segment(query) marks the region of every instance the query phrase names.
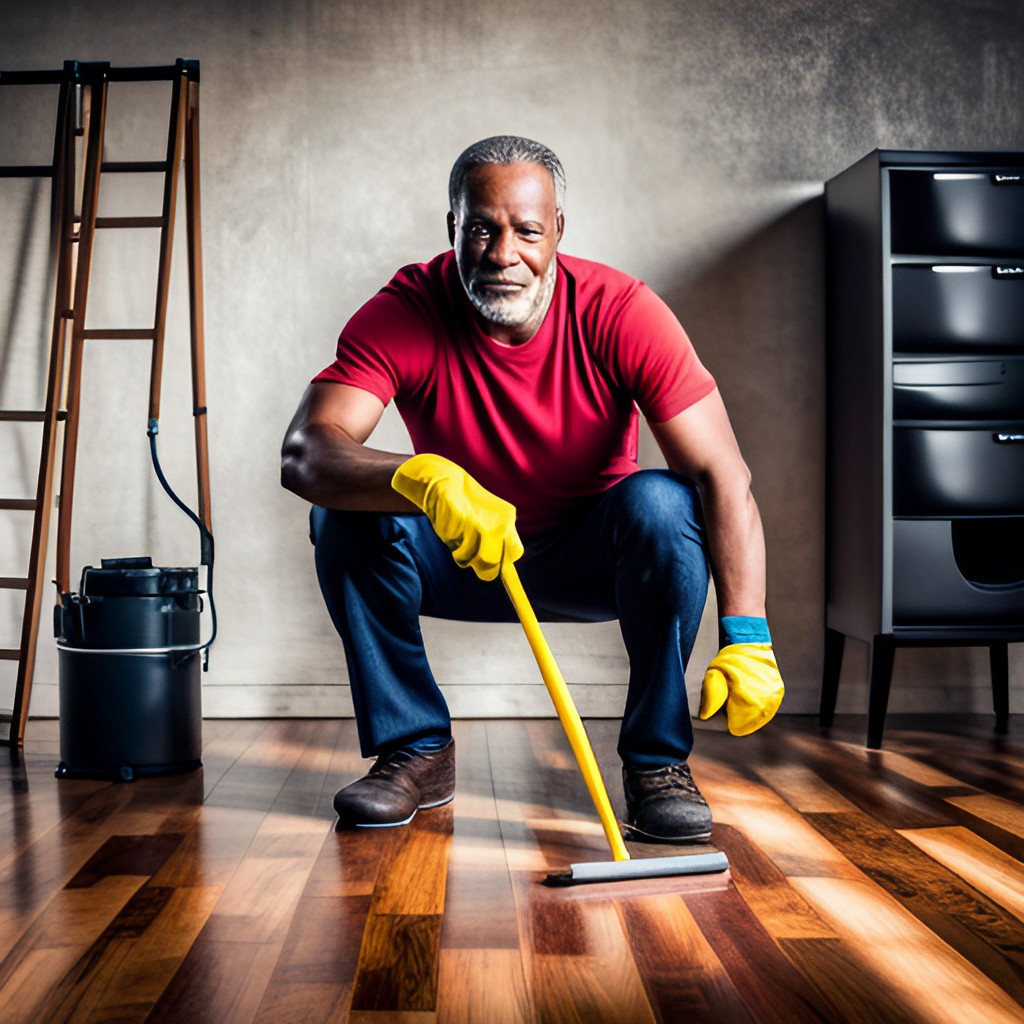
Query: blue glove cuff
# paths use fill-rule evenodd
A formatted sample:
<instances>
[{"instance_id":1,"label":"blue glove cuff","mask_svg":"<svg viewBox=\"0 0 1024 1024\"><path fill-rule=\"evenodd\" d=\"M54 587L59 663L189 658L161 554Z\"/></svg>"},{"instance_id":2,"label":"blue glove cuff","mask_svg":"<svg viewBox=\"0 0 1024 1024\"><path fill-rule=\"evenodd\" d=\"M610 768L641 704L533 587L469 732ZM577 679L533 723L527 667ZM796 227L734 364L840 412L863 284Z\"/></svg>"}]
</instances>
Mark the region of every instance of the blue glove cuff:
<instances>
[{"instance_id":1,"label":"blue glove cuff","mask_svg":"<svg viewBox=\"0 0 1024 1024\"><path fill-rule=\"evenodd\" d=\"M749 643L771 644L771 638L766 619L762 617L744 616L725 616L720 619L720 627L719 631L720 647L724 647L732 644Z\"/></svg>"}]
</instances>

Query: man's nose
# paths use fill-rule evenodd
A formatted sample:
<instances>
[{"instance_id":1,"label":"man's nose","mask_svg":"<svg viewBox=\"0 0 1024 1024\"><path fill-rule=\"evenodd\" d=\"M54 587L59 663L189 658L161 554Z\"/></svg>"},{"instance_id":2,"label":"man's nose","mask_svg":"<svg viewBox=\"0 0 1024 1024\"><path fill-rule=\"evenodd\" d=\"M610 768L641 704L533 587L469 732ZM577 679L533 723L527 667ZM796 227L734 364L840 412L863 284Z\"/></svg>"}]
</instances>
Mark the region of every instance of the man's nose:
<instances>
[{"instance_id":1,"label":"man's nose","mask_svg":"<svg viewBox=\"0 0 1024 1024\"><path fill-rule=\"evenodd\" d=\"M514 230L508 229L496 233L488 250L487 255L491 262L503 267L514 266L520 262Z\"/></svg>"}]
</instances>

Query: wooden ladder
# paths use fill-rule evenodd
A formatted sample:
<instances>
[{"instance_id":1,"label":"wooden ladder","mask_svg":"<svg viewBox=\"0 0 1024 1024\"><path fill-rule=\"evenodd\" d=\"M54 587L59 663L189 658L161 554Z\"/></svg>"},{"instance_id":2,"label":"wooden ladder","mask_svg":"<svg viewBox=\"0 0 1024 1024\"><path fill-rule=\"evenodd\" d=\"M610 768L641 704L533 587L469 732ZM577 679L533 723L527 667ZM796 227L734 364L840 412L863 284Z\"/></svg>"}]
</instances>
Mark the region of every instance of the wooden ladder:
<instances>
[{"instance_id":1,"label":"wooden ladder","mask_svg":"<svg viewBox=\"0 0 1024 1024\"><path fill-rule=\"evenodd\" d=\"M59 92L52 165L0 167L0 177L51 177L51 250L54 303L45 402L43 410L0 410L0 422L37 422L43 426L35 497L0 497L0 512L33 512L33 529L25 577L0 577L0 589L25 591L20 647L0 650L0 658L18 662L9 733L0 743L9 747L12 761L19 762L28 714L46 561L55 464L59 455L61 468L55 561L58 598L70 591L70 543L85 341L96 339L136 340L151 343L149 422L151 433L157 431L178 182L184 172L190 315L192 387L199 516L207 532L211 524L205 387L199 181L199 61L180 59L172 66L115 68L104 62L65 62L62 72L0 72L0 86L58 84ZM159 255L153 323L137 329L90 329L85 325L96 230L159 229ZM166 156L156 161L107 162L103 158L108 89L110 82L155 82L172 82ZM163 198L161 213L152 216L98 217L102 177L112 174L162 174Z\"/></svg>"}]
</instances>

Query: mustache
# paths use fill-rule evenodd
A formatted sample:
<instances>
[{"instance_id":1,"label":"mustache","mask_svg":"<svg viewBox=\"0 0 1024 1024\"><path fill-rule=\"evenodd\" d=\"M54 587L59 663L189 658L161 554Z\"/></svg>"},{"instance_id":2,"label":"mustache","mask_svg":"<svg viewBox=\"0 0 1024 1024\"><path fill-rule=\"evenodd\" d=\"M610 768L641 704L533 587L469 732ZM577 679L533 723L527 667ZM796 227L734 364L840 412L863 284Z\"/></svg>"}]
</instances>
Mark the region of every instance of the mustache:
<instances>
[{"instance_id":1,"label":"mustache","mask_svg":"<svg viewBox=\"0 0 1024 1024\"><path fill-rule=\"evenodd\" d=\"M513 277L500 275L488 274L477 271L471 275L471 282L475 284L502 284L525 285L530 282Z\"/></svg>"}]
</instances>

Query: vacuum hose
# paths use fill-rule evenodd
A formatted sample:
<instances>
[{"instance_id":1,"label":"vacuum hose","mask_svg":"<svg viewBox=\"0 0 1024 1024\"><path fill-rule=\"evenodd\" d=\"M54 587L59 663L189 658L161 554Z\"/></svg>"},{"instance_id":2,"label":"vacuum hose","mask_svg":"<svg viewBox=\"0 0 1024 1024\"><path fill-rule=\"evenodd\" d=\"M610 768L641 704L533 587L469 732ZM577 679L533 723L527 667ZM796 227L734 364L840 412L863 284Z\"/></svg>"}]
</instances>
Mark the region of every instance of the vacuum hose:
<instances>
[{"instance_id":1,"label":"vacuum hose","mask_svg":"<svg viewBox=\"0 0 1024 1024\"><path fill-rule=\"evenodd\" d=\"M203 651L203 671L208 670L209 650L217 636L217 619L213 588L214 556L214 539L212 533L198 515L184 503L172 489L163 472L158 456L156 439L159 432L158 419L149 419L147 432L150 442L150 450L154 471L161 486L174 503L193 521L200 531L201 564L207 566L206 590L209 598L211 618L211 635L206 642L192 649Z\"/></svg>"}]
</instances>

